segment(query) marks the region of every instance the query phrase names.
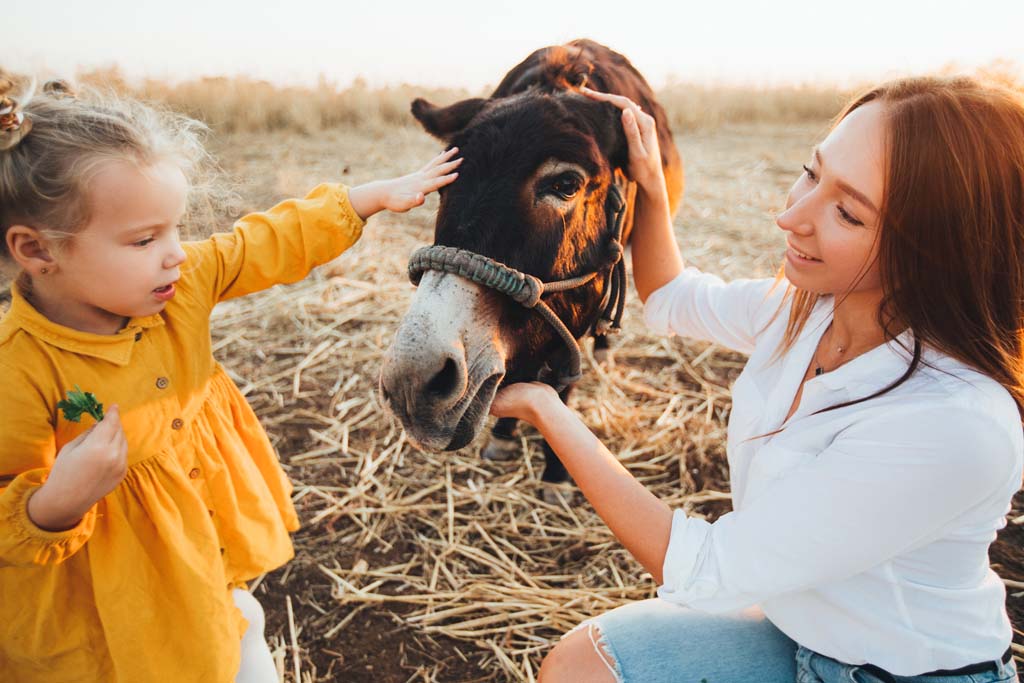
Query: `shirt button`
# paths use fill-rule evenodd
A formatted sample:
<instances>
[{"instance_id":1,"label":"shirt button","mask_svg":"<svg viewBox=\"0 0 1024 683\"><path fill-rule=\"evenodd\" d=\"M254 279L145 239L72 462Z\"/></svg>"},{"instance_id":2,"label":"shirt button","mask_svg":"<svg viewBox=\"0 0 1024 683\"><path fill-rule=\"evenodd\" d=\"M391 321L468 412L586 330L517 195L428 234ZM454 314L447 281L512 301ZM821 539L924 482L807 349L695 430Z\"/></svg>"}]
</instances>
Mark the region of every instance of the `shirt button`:
<instances>
[{"instance_id":1,"label":"shirt button","mask_svg":"<svg viewBox=\"0 0 1024 683\"><path fill-rule=\"evenodd\" d=\"M136 342L141 340L142 336L142 332L137 332L134 337L134 338Z\"/></svg>"},{"instance_id":2,"label":"shirt button","mask_svg":"<svg viewBox=\"0 0 1024 683\"><path fill-rule=\"evenodd\" d=\"M183 421L179 418L175 418L171 424L172 429L176 430L180 430L183 426Z\"/></svg>"},{"instance_id":3,"label":"shirt button","mask_svg":"<svg viewBox=\"0 0 1024 683\"><path fill-rule=\"evenodd\" d=\"M190 479L195 479L200 475L200 471L198 468L194 468L189 471L188 475Z\"/></svg>"},{"instance_id":4,"label":"shirt button","mask_svg":"<svg viewBox=\"0 0 1024 683\"><path fill-rule=\"evenodd\" d=\"M169 380L165 377L159 377L156 381L156 387L159 389L165 389L169 384Z\"/></svg>"}]
</instances>

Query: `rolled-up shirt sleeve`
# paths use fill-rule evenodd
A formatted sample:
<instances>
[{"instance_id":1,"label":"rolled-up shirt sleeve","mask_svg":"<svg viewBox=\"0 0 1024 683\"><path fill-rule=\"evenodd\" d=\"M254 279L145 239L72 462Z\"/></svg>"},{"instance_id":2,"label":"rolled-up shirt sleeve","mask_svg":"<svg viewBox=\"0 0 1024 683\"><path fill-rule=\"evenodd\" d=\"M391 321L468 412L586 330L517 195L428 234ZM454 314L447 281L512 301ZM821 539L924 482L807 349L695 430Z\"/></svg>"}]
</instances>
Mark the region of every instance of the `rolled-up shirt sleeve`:
<instances>
[{"instance_id":1,"label":"rolled-up shirt sleeve","mask_svg":"<svg viewBox=\"0 0 1024 683\"><path fill-rule=\"evenodd\" d=\"M739 279L727 283L717 276L703 272L691 266L649 296L644 307L644 320L647 327L656 333L668 335L674 334L712 342L745 353L752 352L758 335L769 323L777 312L786 290L786 282L772 279Z\"/></svg>"},{"instance_id":2,"label":"rolled-up shirt sleeve","mask_svg":"<svg viewBox=\"0 0 1024 683\"><path fill-rule=\"evenodd\" d=\"M898 410L851 426L808 463L786 473L739 510L724 515L712 523L675 511L659 597L711 613L738 610L779 595L843 580L906 552L941 538L959 516L992 496L1020 484L1022 459L1019 443L1002 422L984 412L932 405Z\"/></svg>"}]
</instances>

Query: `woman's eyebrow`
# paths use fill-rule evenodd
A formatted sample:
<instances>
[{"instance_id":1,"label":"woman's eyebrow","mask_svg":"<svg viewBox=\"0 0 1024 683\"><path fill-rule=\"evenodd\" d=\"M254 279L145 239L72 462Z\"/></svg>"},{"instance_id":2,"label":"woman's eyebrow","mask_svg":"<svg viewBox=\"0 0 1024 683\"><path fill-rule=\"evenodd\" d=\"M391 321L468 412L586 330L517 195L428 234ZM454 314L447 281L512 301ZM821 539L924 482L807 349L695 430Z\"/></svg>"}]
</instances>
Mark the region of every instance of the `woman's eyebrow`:
<instances>
[{"instance_id":1,"label":"woman's eyebrow","mask_svg":"<svg viewBox=\"0 0 1024 683\"><path fill-rule=\"evenodd\" d=\"M836 184L839 189L872 211L877 214L879 211L866 195L857 190L841 179L837 179ZM819 150L820 149L814 148L814 155L820 167L825 165Z\"/></svg>"}]
</instances>

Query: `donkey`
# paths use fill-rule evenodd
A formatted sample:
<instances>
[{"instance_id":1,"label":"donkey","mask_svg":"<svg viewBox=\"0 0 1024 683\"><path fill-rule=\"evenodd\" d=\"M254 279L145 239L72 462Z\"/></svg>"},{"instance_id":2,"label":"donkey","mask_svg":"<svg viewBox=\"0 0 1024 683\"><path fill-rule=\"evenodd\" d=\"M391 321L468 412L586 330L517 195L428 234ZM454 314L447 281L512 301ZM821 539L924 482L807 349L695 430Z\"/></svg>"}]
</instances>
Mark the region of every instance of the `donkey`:
<instances>
[{"instance_id":1,"label":"donkey","mask_svg":"<svg viewBox=\"0 0 1024 683\"><path fill-rule=\"evenodd\" d=\"M433 246L416 252L410 262L410 275L419 287L384 359L381 376L381 395L415 444L429 450L455 450L466 446L482 429L496 390L507 383L538 380L555 385L564 401L579 375L579 339L597 334L596 345L621 316L626 285L622 246L628 239L637 202L636 187L628 178L628 149L617 109L579 94L580 85L628 96L656 118L668 193L673 214L677 210L684 185L682 165L665 114L646 81L624 56L588 39L566 44L537 50L509 72L489 98L472 98L441 108L419 98L412 103L412 114L428 132L451 146L458 146L464 160L457 181L441 190ZM518 450L513 419L499 419L494 427L483 457L505 460ZM569 474L546 443L543 483L565 483Z\"/></svg>"}]
</instances>

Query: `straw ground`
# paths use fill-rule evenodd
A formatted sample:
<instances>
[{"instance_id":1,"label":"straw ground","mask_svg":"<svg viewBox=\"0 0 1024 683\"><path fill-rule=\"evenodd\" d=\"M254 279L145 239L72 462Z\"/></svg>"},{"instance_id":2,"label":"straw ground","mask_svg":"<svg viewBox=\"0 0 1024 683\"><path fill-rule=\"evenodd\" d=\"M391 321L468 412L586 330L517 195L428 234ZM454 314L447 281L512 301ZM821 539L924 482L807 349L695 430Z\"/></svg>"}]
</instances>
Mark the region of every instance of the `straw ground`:
<instances>
[{"instance_id":1,"label":"straw ground","mask_svg":"<svg viewBox=\"0 0 1024 683\"><path fill-rule=\"evenodd\" d=\"M539 442L529 431L522 440L529 457L504 463L482 461L477 443L455 454L426 454L413 450L380 405L376 390L380 359L413 292L404 274L407 255L431 239L435 200L407 215L374 217L357 246L306 280L218 306L213 324L216 352L269 431L292 482L303 527L295 536L296 560L250 584L268 612L268 633L282 682L535 681L540 661L558 636L588 616L655 593L651 578L624 552L586 503L549 505L538 494ZM838 106L838 93L710 93L679 87L665 94L687 170L687 197L675 227L687 261L725 277L770 276L780 262L782 240L772 220L791 181ZM634 292L611 368L590 367L571 404L635 475L669 503L711 520L730 509L724 439L732 384L745 358L712 345L649 336L642 327ZM439 148L404 115L410 93L401 89L359 101L356 93L311 105L298 96L253 83L233 82L204 86L147 84L150 94L204 117L216 127L211 146L237 184L243 210L258 210L328 179L352 184L415 168ZM991 558L1009 588L1008 606L1018 629L1024 627L1024 498L1019 495ZM1015 648L1024 654L1024 633L1017 631Z\"/></svg>"},{"instance_id":2,"label":"straw ground","mask_svg":"<svg viewBox=\"0 0 1024 683\"><path fill-rule=\"evenodd\" d=\"M587 504L549 505L537 494L537 475L542 458L536 438L528 433L523 440L530 457L503 464L480 460L478 443L455 454L425 454L412 449L379 404L376 388L380 359L413 292L404 275L406 258L415 247L430 242L434 202L414 213L373 219L361 243L299 285L277 289L222 307L215 321L218 353L274 438L291 479L304 527L296 536L297 558L284 569L260 579L253 587L270 614L269 632L284 681L534 681L543 656L558 636L587 616L654 594L654 584L613 538ZM655 337L644 332L634 294L611 368L590 367L571 404L632 472L670 503L712 520L730 508L724 432L730 408L729 388L745 358L712 345ZM708 128L678 137L688 173L688 198L675 226L687 260L728 277L771 275L779 263L781 238L772 220L810 147L825 132L825 123L784 124L775 122ZM332 178L355 183L414 167L438 148L425 134L404 126L367 126L355 131L324 131L314 136L237 134L218 140L218 151L232 175L249 179L241 191L251 209ZM1011 590L1008 602L1019 629L1024 620L1024 498L1019 498L992 557Z\"/></svg>"}]
</instances>

